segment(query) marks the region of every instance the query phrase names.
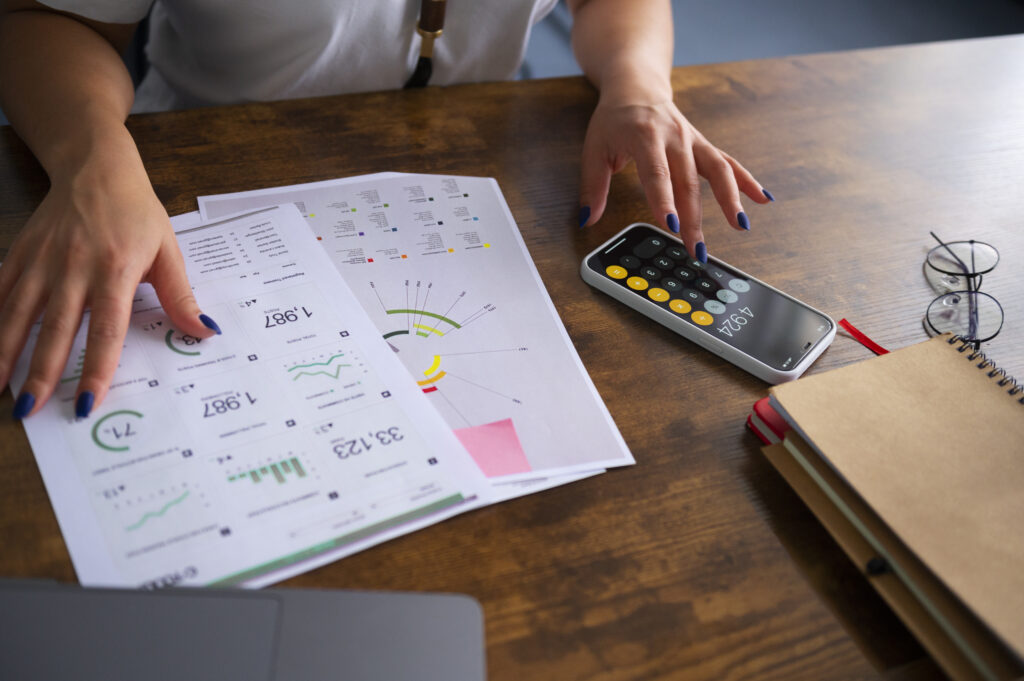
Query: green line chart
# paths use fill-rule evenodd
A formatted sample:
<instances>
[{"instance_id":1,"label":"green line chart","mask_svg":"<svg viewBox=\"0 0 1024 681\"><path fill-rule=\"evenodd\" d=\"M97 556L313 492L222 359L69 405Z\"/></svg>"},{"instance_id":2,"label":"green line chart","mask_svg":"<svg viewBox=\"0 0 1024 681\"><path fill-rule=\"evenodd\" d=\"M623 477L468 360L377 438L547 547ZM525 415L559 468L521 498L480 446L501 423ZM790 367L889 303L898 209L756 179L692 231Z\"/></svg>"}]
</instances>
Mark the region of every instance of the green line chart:
<instances>
[{"instance_id":1,"label":"green line chart","mask_svg":"<svg viewBox=\"0 0 1024 681\"><path fill-rule=\"evenodd\" d=\"M311 362L303 364L297 364L287 369L287 373L291 376L292 380L296 381L305 376L314 377L312 376L323 375L333 379L338 379L343 368L353 366L349 363L343 363L339 361L345 356L344 353L335 353L326 360L321 362Z\"/></svg>"},{"instance_id":2,"label":"green line chart","mask_svg":"<svg viewBox=\"0 0 1024 681\"><path fill-rule=\"evenodd\" d=\"M125 527L125 530L130 532L141 528L146 522L152 518L162 517L169 509L185 500L191 493L187 490L182 494L166 503L158 511L150 511L143 514L138 521Z\"/></svg>"}]
</instances>

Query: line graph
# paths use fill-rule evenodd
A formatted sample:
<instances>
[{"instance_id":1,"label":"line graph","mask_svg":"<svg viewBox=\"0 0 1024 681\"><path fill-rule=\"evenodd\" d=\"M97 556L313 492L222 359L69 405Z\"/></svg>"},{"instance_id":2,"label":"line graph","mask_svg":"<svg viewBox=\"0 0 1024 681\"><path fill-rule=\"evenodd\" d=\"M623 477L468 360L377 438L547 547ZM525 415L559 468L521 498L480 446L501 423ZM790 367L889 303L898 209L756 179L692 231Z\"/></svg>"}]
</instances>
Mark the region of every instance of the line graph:
<instances>
[{"instance_id":1,"label":"line graph","mask_svg":"<svg viewBox=\"0 0 1024 681\"><path fill-rule=\"evenodd\" d=\"M170 508L180 503L189 496L191 491L187 490L179 496L169 501L156 511L148 511L143 514L138 521L125 527L125 531L133 531L142 527L146 522L152 518L162 517Z\"/></svg>"},{"instance_id":2,"label":"line graph","mask_svg":"<svg viewBox=\"0 0 1024 681\"><path fill-rule=\"evenodd\" d=\"M336 380L338 379L343 368L353 366L349 363L335 362L345 357L344 353L337 353L330 356L327 360L320 362L311 362L303 364L297 364L287 369L287 373L291 376L293 381L298 381L302 376L307 376L311 377L319 375L323 375ZM329 369L333 365L333 371Z\"/></svg>"}]
</instances>

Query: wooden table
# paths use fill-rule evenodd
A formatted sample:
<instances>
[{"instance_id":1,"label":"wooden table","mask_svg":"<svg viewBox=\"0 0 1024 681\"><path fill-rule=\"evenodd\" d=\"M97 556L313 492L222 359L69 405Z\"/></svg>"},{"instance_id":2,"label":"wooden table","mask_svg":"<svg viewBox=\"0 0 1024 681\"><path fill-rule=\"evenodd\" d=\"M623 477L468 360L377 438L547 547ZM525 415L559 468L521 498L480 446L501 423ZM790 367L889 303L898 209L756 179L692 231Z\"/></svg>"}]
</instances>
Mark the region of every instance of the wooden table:
<instances>
[{"instance_id":1,"label":"wooden table","mask_svg":"<svg viewBox=\"0 0 1024 681\"><path fill-rule=\"evenodd\" d=\"M844 679L869 677L930 678L939 672L762 456L743 419L767 386L583 284L576 271L582 256L631 220L651 219L633 169L615 177L606 217L585 232L577 229L579 152L596 93L584 80L575 78L369 94L135 116L129 122L158 193L171 215L195 209L195 196L392 170L497 177L570 335L638 462L635 466L458 517L288 581L288 586L451 591L473 594L485 607L490 679ZM754 230L744 235L729 229L709 193L704 198L705 229L709 251L839 318L846 317L890 349L923 340L922 315L933 296L921 272L932 229L946 240L976 238L997 245L1003 260L983 284L1005 307L1006 326L986 350L1013 374L1024 377L1024 65L1024 36L675 69L677 103L707 137L743 161L779 199L773 206L748 208ZM0 575L73 580L75 576L22 427L6 420L0 429ZM0 131L0 245L6 248L47 190L47 178L9 127ZM821 371L867 358L868 351L842 333L811 371ZM952 384L935 405L955 413L958 387ZM10 394L0 399L0 413L11 413Z\"/></svg>"}]
</instances>

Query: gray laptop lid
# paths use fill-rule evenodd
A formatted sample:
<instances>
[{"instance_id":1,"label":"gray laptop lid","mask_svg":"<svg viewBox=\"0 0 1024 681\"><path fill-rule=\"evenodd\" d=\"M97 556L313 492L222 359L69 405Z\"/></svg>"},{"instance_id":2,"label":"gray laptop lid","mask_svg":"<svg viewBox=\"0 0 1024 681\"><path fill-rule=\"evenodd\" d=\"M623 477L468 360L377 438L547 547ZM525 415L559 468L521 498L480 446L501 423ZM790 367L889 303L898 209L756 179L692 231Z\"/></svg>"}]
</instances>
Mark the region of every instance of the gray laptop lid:
<instances>
[{"instance_id":1,"label":"gray laptop lid","mask_svg":"<svg viewBox=\"0 0 1024 681\"><path fill-rule=\"evenodd\" d=\"M230 681L272 679L278 681L343 679L347 681L484 681L486 674L482 611L478 603L467 595L282 589L261 591L182 589L149 592L115 589L90 589L44 582L0 582L0 677L26 681L65 679Z\"/></svg>"}]
</instances>

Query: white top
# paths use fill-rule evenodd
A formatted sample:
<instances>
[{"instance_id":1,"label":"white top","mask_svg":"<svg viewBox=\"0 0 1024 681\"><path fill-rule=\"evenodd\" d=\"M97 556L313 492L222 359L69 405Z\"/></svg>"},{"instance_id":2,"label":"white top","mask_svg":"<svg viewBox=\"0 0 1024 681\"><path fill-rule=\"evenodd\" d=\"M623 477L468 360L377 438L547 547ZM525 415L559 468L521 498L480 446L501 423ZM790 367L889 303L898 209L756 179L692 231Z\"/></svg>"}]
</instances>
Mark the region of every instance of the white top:
<instances>
[{"instance_id":1,"label":"white top","mask_svg":"<svg viewBox=\"0 0 1024 681\"><path fill-rule=\"evenodd\" d=\"M421 0L121 0L42 0L46 5L105 23L136 23L152 8L147 52L151 68L136 94L135 112L401 88L414 69L419 55L420 39L415 30ZM553 8L557 0L451 0L448 4L443 34L434 44L432 85L502 80L513 77L520 66L532 26Z\"/></svg>"}]
</instances>

